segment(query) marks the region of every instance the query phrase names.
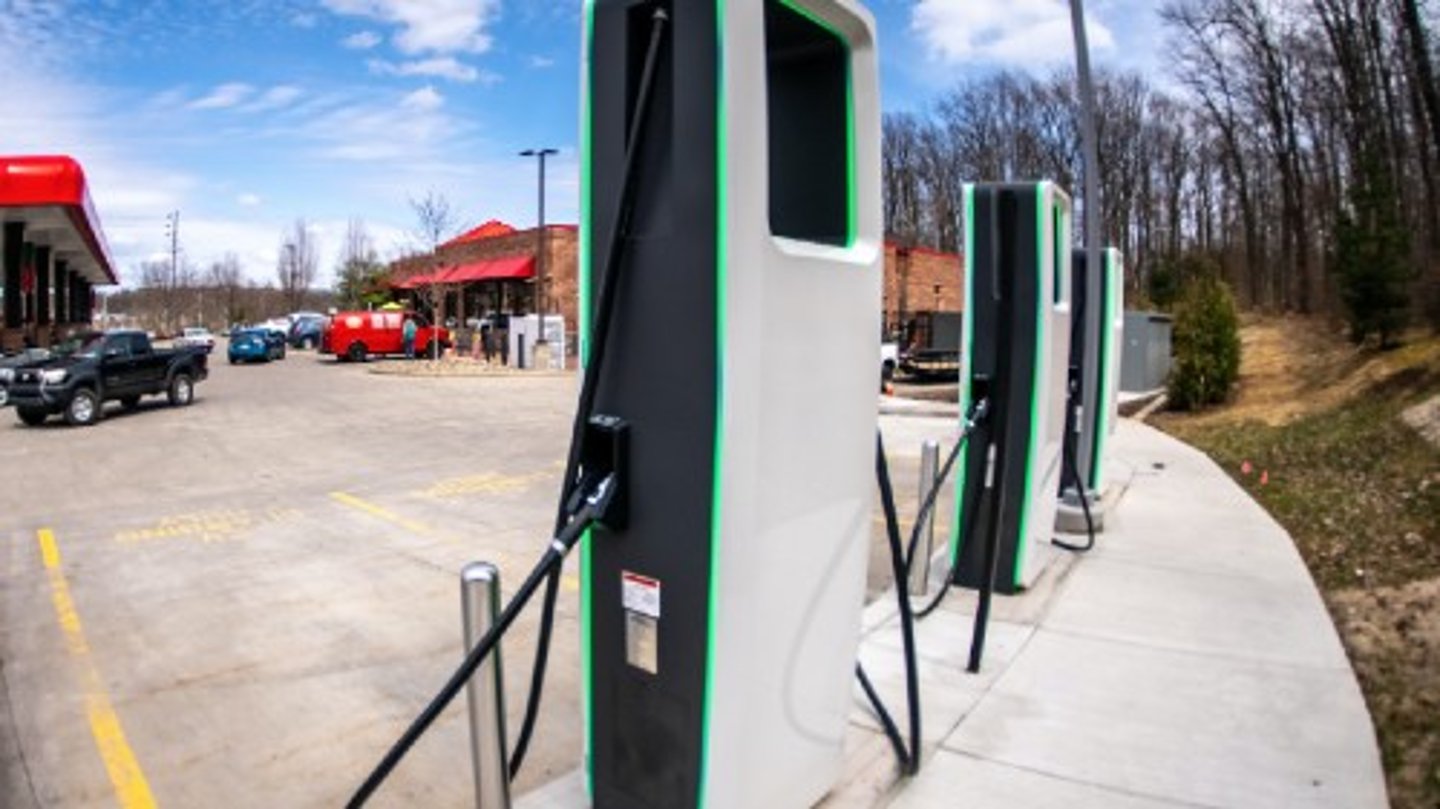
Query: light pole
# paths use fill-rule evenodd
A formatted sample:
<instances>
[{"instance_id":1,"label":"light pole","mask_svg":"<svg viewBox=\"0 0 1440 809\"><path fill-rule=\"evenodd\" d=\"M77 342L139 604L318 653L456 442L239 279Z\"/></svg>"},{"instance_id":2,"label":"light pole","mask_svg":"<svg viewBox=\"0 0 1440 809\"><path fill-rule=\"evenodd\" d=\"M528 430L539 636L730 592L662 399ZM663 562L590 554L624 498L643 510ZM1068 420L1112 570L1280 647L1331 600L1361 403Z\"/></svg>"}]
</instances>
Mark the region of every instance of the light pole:
<instances>
[{"instance_id":1,"label":"light pole","mask_svg":"<svg viewBox=\"0 0 1440 809\"><path fill-rule=\"evenodd\" d=\"M178 296L178 237L180 213L177 209L166 216L166 232L170 242L170 287L165 306L165 316L168 321L173 315L172 309ZM174 325L167 322L166 329Z\"/></svg>"},{"instance_id":2,"label":"light pole","mask_svg":"<svg viewBox=\"0 0 1440 809\"><path fill-rule=\"evenodd\" d=\"M1085 170L1084 209L1084 241L1087 264L1083 307L1100 307L1104 273L1101 193L1096 93L1092 75L1083 0L1070 0L1080 100L1080 118ZM1098 372L1085 373L1080 381L1080 413L1091 414L1098 412L1100 397ZM1082 336L1085 357L1098 358L1103 329L1110 328L1098 318L1085 316L1085 332ZM1076 461L1082 470L1091 468L1095 446L1094 442L1078 449ZM1078 496L1083 498L1088 496L1085 484L1078 483ZM1082 316L1084 312L1072 312L1072 316Z\"/></svg>"},{"instance_id":3,"label":"light pole","mask_svg":"<svg viewBox=\"0 0 1440 809\"><path fill-rule=\"evenodd\" d=\"M538 213L536 263L536 307L539 325L539 334L536 342L537 346L547 344L546 333L546 310L545 299L546 269L545 252L546 245L545 232L545 170L547 157L558 154L558 150L551 148L522 150L520 157L538 157Z\"/></svg>"}]
</instances>

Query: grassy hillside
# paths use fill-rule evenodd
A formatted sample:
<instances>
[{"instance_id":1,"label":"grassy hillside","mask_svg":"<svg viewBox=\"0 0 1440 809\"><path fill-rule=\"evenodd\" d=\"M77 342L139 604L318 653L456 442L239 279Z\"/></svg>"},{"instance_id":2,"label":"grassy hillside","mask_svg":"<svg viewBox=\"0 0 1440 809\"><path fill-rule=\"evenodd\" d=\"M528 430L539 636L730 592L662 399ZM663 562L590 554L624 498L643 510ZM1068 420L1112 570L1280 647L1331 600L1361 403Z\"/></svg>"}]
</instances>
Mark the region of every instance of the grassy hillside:
<instances>
[{"instance_id":1,"label":"grassy hillside","mask_svg":"<svg viewBox=\"0 0 1440 809\"><path fill-rule=\"evenodd\" d=\"M1440 396L1440 338L1416 336L1401 350L1382 353L1359 351L1322 325L1296 318L1247 321L1242 334L1245 348L1240 387L1231 406L1196 415L1165 414L1155 424L1210 454L1290 531L1325 596L1360 679L1376 723L1393 805L1402 809L1440 807L1440 448L1423 437L1415 425L1440 432L1427 403Z\"/></svg>"}]
</instances>

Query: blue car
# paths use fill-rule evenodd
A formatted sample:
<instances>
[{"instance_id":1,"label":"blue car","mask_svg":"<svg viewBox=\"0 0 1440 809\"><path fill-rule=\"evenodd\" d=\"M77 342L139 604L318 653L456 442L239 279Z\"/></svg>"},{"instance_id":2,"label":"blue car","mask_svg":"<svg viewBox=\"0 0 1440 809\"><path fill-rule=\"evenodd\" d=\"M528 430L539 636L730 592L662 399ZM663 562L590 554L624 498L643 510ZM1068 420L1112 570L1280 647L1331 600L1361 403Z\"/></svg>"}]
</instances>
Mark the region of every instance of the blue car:
<instances>
[{"instance_id":1,"label":"blue car","mask_svg":"<svg viewBox=\"0 0 1440 809\"><path fill-rule=\"evenodd\" d=\"M235 331L231 334L228 351L228 359L230 363L261 361L268 362L273 359L283 357L283 344L278 345L267 329L255 328Z\"/></svg>"}]
</instances>

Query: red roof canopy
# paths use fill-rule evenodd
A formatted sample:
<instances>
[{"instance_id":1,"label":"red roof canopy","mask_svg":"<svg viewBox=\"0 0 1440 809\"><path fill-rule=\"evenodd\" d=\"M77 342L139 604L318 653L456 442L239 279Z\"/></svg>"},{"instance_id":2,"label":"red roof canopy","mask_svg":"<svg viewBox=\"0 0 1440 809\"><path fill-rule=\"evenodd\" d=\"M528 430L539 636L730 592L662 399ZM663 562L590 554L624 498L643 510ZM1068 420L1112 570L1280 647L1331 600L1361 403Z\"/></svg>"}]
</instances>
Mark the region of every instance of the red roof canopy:
<instances>
[{"instance_id":1,"label":"red roof canopy","mask_svg":"<svg viewBox=\"0 0 1440 809\"><path fill-rule=\"evenodd\" d=\"M99 284L116 284L118 280L100 224L89 195L85 176L78 162L67 156L20 156L16 157L0 157L0 218L7 222L23 222L40 235L30 240L54 249L58 258L62 258L89 280Z\"/></svg>"},{"instance_id":2,"label":"red roof canopy","mask_svg":"<svg viewBox=\"0 0 1440 809\"><path fill-rule=\"evenodd\" d=\"M517 232L515 228L508 224L497 220L490 220L479 226L458 236L443 244L442 247L479 241L500 236L506 236Z\"/></svg>"},{"instance_id":3,"label":"red roof canopy","mask_svg":"<svg viewBox=\"0 0 1440 809\"><path fill-rule=\"evenodd\" d=\"M403 280L393 285L396 289L414 289L431 284L454 284L485 281L527 279L535 276L535 259L531 256L513 256L494 260L474 262L439 270L434 273L417 275Z\"/></svg>"}]
</instances>

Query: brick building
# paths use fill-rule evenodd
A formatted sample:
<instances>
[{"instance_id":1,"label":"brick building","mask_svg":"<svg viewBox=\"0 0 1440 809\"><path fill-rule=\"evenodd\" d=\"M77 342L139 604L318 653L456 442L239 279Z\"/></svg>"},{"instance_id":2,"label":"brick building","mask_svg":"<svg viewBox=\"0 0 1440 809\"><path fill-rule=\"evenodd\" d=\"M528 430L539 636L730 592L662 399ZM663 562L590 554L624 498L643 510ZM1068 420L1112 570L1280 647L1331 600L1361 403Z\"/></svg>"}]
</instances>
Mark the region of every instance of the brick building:
<instances>
[{"instance_id":1,"label":"brick building","mask_svg":"<svg viewBox=\"0 0 1440 809\"><path fill-rule=\"evenodd\" d=\"M535 260L543 238L546 315L563 315L568 335L566 342L573 354L578 323L578 228L573 225L549 225L542 236L536 228L518 230L507 224L492 220L441 245L435 254L403 258L391 264L391 284L410 296L419 310L431 310L431 301L443 293L440 317L462 324L468 319L497 313L523 315L536 313L537 264Z\"/></svg>"},{"instance_id":2,"label":"brick building","mask_svg":"<svg viewBox=\"0 0 1440 809\"><path fill-rule=\"evenodd\" d=\"M963 258L959 255L918 247L903 247L887 241L885 248L885 265L883 298L885 339L897 342L904 346L930 344L933 319L936 314L952 314L962 312L964 304Z\"/></svg>"},{"instance_id":3,"label":"brick building","mask_svg":"<svg viewBox=\"0 0 1440 809\"><path fill-rule=\"evenodd\" d=\"M540 239L536 229L518 230L502 222L490 221L440 246L436 256L427 255L404 258L391 265L391 283L410 295L421 310L429 310L431 289L444 291L442 317L460 322L493 313L526 314L535 313L536 255ZM964 306L961 256L920 247L907 248L886 243L883 302L885 338L906 344L929 344L933 316L938 313L959 313ZM578 343L574 338L578 323L578 228L573 225L550 225L544 232L547 314L563 314L572 352Z\"/></svg>"}]
</instances>

